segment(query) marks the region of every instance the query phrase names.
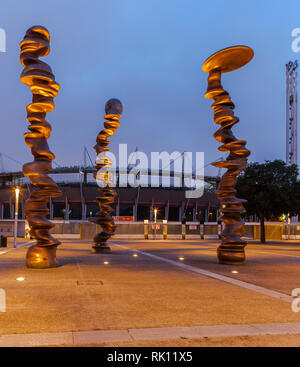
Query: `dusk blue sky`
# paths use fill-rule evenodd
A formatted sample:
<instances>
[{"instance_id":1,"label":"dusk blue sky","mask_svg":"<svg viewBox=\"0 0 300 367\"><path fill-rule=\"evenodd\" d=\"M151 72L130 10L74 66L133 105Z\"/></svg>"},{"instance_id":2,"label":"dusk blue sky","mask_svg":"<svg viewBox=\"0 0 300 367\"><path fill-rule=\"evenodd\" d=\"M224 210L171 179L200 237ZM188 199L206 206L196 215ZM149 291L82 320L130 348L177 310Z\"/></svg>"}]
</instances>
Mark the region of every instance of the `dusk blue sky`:
<instances>
[{"instance_id":1,"label":"dusk blue sky","mask_svg":"<svg viewBox=\"0 0 300 367\"><path fill-rule=\"evenodd\" d=\"M122 101L124 109L120 128L111 140L113 152L119 143L127 143L130 152L136 148L147 153L154 151L205 151L205 165L223 155L216 149L220 145L211 135L218 129L213 120L212 101L204 99L207 83L207 74L202 71L202 63L208 56L222 48L240 44L252 47L255 53L253 60L244 67L222 77L223 86L230 94L236 106L235 113L241 120L233 129L238 138L247 140L247 146L251 151L250 161L272 160L277 158L285 160L285 64L300 57L291 50L292 30L300 26L300 1L296 0L287 2L283 0L213 0L209 1L191 0L89 0L82 1L56 0L47 1L24 0L3 0L1 4L0 27L6 31L7 41L7 53L0 53L0 119L2 127L0 137L0 151L23 163L33 160L31 154L23 139L23 134L27 129L25 106L32 100L30 90L19 81L22 66L19 62L19 44L28 28L37 24L45 26L51 34L51 54L44 59L51 67L62 90L55 99L56 109L46 117L53 129L48 145L56 156L56 162L61 165L74 165L83 163L83 145L87 147L94 160L93 147L97 133L103 128L104 105L109 98L116 97ZM22 167L4 158L5 169L17 170ZM217 168L207 168L205 174L217 174Z\"/></svg>"}]
</instances>

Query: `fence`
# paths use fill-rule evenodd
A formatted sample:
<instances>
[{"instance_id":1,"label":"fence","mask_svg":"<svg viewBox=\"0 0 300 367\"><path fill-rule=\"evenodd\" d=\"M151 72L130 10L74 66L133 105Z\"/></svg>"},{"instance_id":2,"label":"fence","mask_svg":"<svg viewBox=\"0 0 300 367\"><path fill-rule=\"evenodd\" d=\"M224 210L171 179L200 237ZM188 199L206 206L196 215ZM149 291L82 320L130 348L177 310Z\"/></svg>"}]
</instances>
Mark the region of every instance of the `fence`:
<instances>
[{"instance_id":1,"label":"fence","mask_svg":"<svg viewBox=\"0 0 300 367\"><path fill-rule=\"evenodd\" d=\"M8 237L12 237L14 234L14 220L0 220L0 235L2 235ZM25 220L18 220L17 227L17 237L25 237Z\"/></svg>"},{"instance_id":2,"label":"fence","mask_svg":"<svg viewBox=\"0 0 300 367\"><path fill-rule=\"evenodd\" d=\"M165 239L187 239L218 239L222 229L221 224L209 222L202 224L198 222L188 222L185 224L178 222L169 222L165 221L156 223L144 221L146 222L132 222L128 223L116 222L117 226L116 232L113 238L116 239L156 239L160 240ZM80 239L85 240L92 240L94 235L101 230L99 226L96 226L92 223L82 222L80 226ZM266 240L279 240L283 239L282 224L266 224ZM245 238L260 240L260 225L253 223L245 223Z\"/></svg>"},{"instance_id":3,"label":"fence","mask_svg":"<svg viewBox=\"0 0 300 367\"><path fill-rule=\"evenodd\" d=\"M173 222L161 221L156 223L148 221L142 222L116 222L117 226L114 239L170 239L217 239L222 229L222 225L215 222L208 222L200 224L199 222L187 222L185 225L180 222ZM62 239L71 239L92 240L95 234L101 231L100 226L94 224L86 221L57 221L52 221L56 226L49 231L53 236ZM296 223L291 224L275 222L266 222L265 226L266 240L295 240L300 239L300 225ZM260 224L251 222L245 222L245 233L244 237L249 239L260 240ZM0 235L13 236L13 220L0 220ZM25 220L18 220L18 237L24 237L26 232L27 225Z\"/></svg>"}]
</instances>

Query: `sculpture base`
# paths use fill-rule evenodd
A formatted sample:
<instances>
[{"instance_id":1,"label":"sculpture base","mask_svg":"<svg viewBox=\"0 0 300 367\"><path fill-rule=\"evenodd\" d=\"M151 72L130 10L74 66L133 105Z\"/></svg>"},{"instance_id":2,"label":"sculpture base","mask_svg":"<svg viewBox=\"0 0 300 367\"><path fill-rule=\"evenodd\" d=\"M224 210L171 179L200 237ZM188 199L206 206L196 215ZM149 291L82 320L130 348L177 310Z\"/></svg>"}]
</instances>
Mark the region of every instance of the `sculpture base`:
<instances>
[{"instance_id":1,"label":"sculpture base","mask_svg":"<svg viewBox=\"0 0 300 367\"><path fill-rule=\"evenodd\" d=\"M92 247L92 253L111 253L111 248L106 244L97 244Z\"/></svg>"},{"instance_id":2,"label":"sculpture base","mask_svg":"<svg viewBox=\"0 0 300 367\"><path fill-rule=\"evenodd\" d=\"M245 252L244 247L247 245L244 243L237 243L235 244L222 244L218 247L217 252L218 259L220 264L237 265L243 264L245 261Z\"/></svg>"},{"instance_id":3,"label":"sculpture base","mask_svg":"<svg viewBox=\"0 0 300 367\"><path fill-rule=\"evenodd\" d=\"M26 257L26 264L28 268L42 269L49 268L57 267L58 263L56 259L56 250L57 246L39 246L33 245L28 249Z\"/></svg>"}]
</instances>

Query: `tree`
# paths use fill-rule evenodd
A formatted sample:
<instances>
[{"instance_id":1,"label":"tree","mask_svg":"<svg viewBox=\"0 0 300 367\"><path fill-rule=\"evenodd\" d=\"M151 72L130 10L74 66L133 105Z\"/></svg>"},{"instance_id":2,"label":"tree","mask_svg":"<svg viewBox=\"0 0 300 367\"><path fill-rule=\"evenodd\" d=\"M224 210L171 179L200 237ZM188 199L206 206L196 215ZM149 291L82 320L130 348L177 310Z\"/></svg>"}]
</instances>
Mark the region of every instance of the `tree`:
<instances>
[{"instance_id":1,"label":"tree","mask_svg":"<svg viewBox=\"0 0 300 367\"><path fill-rule=\"evenodd\" d=\"M296 164L288 165L284 162L280 160L266 161L261 164L256 162L249 164L243 173L238 177L236 187L238 197L248 200L244 205L248 215L255 215L260 218L261 230L261 242L265 244L265 230L264 221L269 220L275 217L278 217L284 213L292 216L297 215L300 209L300 182L297 177L299 172Z\"/></svg>"}]
</instances>

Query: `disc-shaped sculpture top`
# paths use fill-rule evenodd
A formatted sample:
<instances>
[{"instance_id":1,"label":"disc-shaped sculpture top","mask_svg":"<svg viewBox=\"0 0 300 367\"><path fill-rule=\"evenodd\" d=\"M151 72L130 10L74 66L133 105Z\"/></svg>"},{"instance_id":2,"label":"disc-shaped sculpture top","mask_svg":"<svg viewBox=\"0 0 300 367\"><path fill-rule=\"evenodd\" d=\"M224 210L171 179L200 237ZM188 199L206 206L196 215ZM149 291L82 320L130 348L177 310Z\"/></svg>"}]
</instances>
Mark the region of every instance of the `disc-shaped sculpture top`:
<instances>
[{"instance_id":1,"label":"disc-shaped sculpture top","mask_svg":"<svg viewBox=\"0 0 300 367\"><path fill-rule=\"evenodd\" d=\"M244 46L233 46L221 50L217 52L212 55L204 62L202 67L203 71L208 73L214 69L219 69L223 73L229 72L237 69L243 66L249 62L254 56L254 51L250 47Z\"/></svg>"}]
</instances>

